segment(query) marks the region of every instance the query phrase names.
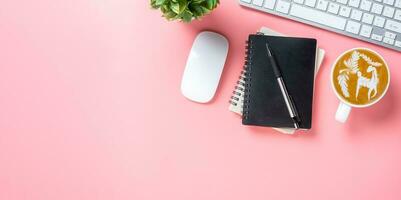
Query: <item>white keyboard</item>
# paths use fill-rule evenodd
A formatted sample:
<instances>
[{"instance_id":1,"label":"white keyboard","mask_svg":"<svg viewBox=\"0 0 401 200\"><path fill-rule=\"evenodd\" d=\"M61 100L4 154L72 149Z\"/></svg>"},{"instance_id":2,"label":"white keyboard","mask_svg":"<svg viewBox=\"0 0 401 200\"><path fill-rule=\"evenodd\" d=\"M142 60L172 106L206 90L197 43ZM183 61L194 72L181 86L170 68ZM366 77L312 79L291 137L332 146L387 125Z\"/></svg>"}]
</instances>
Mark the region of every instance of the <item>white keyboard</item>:
<instances>
[{"instance_id":1,"label":"white keyboard","mask_svg":"<svg viewBox=\"0 0 401 200\"><path fill-rule=\"evenodd\" d=\"M401 51L401 0L239 0L239 4L249 7L311 25L372 43L399 51Z\"/></svg>"}]
</instances>

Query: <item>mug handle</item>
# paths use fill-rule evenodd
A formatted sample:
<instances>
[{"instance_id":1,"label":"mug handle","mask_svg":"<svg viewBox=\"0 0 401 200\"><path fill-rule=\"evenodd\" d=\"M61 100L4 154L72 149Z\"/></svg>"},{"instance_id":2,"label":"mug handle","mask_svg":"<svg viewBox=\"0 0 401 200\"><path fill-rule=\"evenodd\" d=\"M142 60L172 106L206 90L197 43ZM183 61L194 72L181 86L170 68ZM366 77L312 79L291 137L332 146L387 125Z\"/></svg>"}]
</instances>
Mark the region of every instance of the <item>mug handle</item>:
<instances>
[{"instance_id":1,"label":"mug handle","mask_svg":"<svg viewBox=\"0 0 401 200\"><path fill-rule=\"evenodd\" d=\"M342 123L346 123L345 122L347 119L351 110L351 106L348 105L342 102L340 102L340 103L337 110L335 117L336 120Z\"/></svg>"}]
</instances>

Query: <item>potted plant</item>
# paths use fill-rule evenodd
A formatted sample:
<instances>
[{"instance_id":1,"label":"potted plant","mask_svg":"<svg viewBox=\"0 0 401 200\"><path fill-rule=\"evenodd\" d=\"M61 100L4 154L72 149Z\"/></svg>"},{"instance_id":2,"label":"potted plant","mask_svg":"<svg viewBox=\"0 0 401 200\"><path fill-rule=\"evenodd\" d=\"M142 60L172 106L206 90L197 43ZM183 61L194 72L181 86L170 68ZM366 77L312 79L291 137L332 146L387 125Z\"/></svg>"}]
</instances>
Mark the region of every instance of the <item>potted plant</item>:
<instances>
[{"instance_id":1,"label":"potted plant","mask_svg":"<svg viewBox=\"0 0 401 200\"><path fill-rule=\"evenodd\" d=\"M150 0L151 7L155 9L159 9L163 13L163 17L164 17L168 20L179 20L183 22L187 22L188 23L195 19L199 19L205 15L210 13L214 9L216 8L219 3L219 0Z\"/></svg>"}]
</instances>

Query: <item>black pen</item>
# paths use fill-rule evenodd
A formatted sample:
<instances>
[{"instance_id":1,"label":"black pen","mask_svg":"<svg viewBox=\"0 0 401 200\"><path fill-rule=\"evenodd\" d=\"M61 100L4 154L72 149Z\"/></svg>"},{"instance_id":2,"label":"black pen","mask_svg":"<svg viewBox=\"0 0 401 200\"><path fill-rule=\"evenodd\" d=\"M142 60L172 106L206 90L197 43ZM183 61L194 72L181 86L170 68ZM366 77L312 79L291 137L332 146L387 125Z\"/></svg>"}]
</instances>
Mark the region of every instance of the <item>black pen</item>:
<instances>
[{"instance_id":1,"label":"black pen","mask_svg":"<svg viewBox=\"0 0 401 200\"><path fill-rule=\"evenodd\" d=\"M282 94L286 104L289 114L292 119L294 124L294 128L297 129L299 128L298 114L294 103L292 100L291 96L289 94L285 84L280 70L278 66L277 65L271 50L269 47L268 43L266 43L266 46L268 54L268 58L269 58L275 75L277 80Z\"/></svg>"}]
</instances>

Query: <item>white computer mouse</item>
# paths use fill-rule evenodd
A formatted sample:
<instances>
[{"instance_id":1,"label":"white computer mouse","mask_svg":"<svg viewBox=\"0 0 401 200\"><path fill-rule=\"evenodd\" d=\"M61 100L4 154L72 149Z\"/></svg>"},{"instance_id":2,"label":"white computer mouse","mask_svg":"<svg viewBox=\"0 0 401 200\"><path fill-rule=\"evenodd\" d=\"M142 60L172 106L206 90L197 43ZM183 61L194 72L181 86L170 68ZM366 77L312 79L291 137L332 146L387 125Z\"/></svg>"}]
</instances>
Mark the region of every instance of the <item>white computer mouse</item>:
<instances>
[{"instance_id":1,"label":"white computer mouse","mask_svg":"<svg viewBox=\"0 0 401 200\"><path fill-rule=\"evenodd\" d=\"M194 42L188 57L181 84L181 93L187 98L193 101L201 103L206 103L213 99L218 86L225 63L229 47L228 40L223 36L217 33L208 31L205 31L198 34Z\"/></svg>"}]
</instances>

